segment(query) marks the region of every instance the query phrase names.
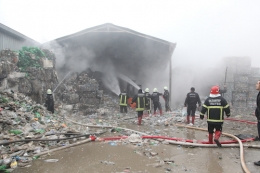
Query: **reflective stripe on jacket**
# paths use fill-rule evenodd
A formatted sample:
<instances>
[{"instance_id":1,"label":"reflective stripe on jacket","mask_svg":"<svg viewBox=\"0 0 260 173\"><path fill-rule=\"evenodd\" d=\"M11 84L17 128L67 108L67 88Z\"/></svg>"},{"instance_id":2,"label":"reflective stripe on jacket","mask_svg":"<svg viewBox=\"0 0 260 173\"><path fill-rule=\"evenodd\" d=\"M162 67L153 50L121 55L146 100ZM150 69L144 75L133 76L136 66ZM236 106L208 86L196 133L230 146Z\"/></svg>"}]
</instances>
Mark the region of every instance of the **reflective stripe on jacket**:
<instances>
[{"instance_id":1,"label":"reflective stripe on jacket","mask_svg":"<svg viewBox=\"0 0 260 173\"><path fill-rule=\"evenodd\" d=\"M224 121L224 113L225 111L226 115L230 115L230 108L226 100L221 96L214 98L210 97L206 99L202 107L202 109L200 115L205 115L203 114L207 113L207 122L210 123L223 123Z\"/></svg>"},{"instance_id":2,"label":"reflective stripe on jacket","mask_svg":"<svg viewBox=\"0 0 260 173\"><path fill-rule=\"evenodd\" d=\"M142 93L138 93L137 96L136 95L133 99L133 102L136 102L136 111L144 111L145 109L146 98L144 94Z\"/></svg>"},{"instance_id":3,"label":"reflective stripe on jacket","mask_svg":"<svg viewBox=\"0 0 260 173\"><path fill-rule=\"evenodd\" d=\"M127 106L127 97L126 93L121 93L120 96L120 101L119 105L122 106Z\"/></svg>"}]
</instances>

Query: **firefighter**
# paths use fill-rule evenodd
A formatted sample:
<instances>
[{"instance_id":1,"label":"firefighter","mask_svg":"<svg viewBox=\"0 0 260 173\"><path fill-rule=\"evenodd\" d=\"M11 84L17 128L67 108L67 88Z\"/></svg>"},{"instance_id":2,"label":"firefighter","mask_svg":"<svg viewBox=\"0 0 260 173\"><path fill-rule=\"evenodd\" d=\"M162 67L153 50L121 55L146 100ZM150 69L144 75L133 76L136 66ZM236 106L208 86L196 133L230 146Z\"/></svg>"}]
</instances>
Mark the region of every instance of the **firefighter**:
<instances>
[{"instance_id":1,"label":"firefighter","mask_svg":"<svg viewBox=\"0 0 260 173\"><path fill-rule=\"evenodd\" d=\"M119 99L120 99L119 103L120 109L120 113L127 113L127 101L129 97L128 96L125 89L124 91L123 89L123 92L119 94Z\"/></svg>"},{"instance_id":2,"label":"firefighter","mask_svg":"<svg viewBox=\"0 0 260 173\"><path fill-rule=\"evenodd\" d=\"M147 112L149 116L151 113L151 95L149 93L149 88L146 88L145 91L145 96L147 101L145 105L145 109Z\"/></svg>"},{"instance_id":3,"label":"firefighter","mask_svg":"<svg viewBox=\"0 0 260 173\"><path fill-rule=\"evenodd\" d=\"M47 92L47 94L45 102L45 106L47 109L49 111L53 113L54 113L54 100L51 89L48 89Z\"/></svg>"},{"instance_id":4,"label":"firefighter","mask_svg":"<svg viewBox=\"0 0 260 173\"><path fill-rule=\"evenodd\" d=\"M159 93L156 87L155 89L154 87L153 92L151 96L151 98L153 102L154 108L154 115L156 115L156 113L157 107L159 109L160 113L161 116L162 114L162 109L161 104L159 98L159 96L162 96L162 93Z\"/></svg>"},{"instance_id":5,"label":"firefighter","mask_svg":"<svg viewBox=\"0 0 260 173\"><path fill-rule=\"evenodd\" d=\"M197 103L199 108L201 105L201 101L198 93L195 92L195 88L193 87L191 87L190 91L187 95L184 103L184 107L187 107L187 124L193 125L194 125L195 115L196 107L197 109ZM192 123L190 124L190 115L192 118Z\"/></svg>"},{"instance_id":6,"label":"firefighter","mask_svg":"<svg viewBox=\"0 0 260 173\"><path fill-rule=\"evenodd\" d=\"M166 85L164 88L164 92L163 97L165 101L165 110L166 112L171 111L169 104L170 92L169 94L168 88Z\"/></svg>"},{"instance_id":7,"label":"firefighter","mask_svg":"<svg viewBox=\"0 0 260 173\"><path fill-rule=\"evenodd\" d=\"M219 91L219 87L217 86L213 86L211 89L209 97L206 99L202 107L200 114L200 119L202 119L204 118L204 114L207 113L207 118L208 128L209 138L208 136L209 142L209 144L213 144L213 136L214 130L215 128L215 133L214 140L218 147L221 147L221 143L219 141L220 135L221 137L223 122L224 124L224 111L227 117L231 116L230 115L230 109L229 105L226 100L222 97Z\"/></svg>"},{"instance_id":8,"label":"firefighter","mask_svg":"<svg viewBox=\"0 0 260 173\"><path fill-rule=\"evenodd\" d=\"M260 135L260 79L258 82L257 80L256 86L256 90L257 90L259 91L256 99L256 106L257 106L255 110L255 115L257 119L257 124L258 136L254 139L258 141L259 141ZM260 166L260 161L257 161L253 163L256 164L254 165Z\"/></svg>"},{"instance_id":9,"label":"firefighter","mask_svg":"<svg viewBox=\"0 0 260 173\"><path fill-rule=\"evenodd\" d=\"M146 98L144 93L143 93L141 88L140 90L139 88L138 93L136 96L135 95L132 101L132 105L134 101L136 104L136 110L138 117L138 125L141 125L142 120L143 112L145 109Z\"/></svg>"}]
</instances>

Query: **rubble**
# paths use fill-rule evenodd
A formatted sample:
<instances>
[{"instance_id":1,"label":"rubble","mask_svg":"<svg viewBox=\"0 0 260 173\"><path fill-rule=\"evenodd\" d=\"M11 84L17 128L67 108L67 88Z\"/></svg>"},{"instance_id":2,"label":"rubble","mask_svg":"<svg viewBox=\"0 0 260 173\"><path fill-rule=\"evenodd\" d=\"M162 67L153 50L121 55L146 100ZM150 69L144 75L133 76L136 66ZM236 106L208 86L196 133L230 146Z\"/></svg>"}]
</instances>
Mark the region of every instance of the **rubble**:
<instances>
[{"instance_id":1,"label":"rubble","mask_svg":"<svg viewBox=\"0 0 260 173\"><path fill-rule=\"evenodd\" d=\"M46 61L41 64L42 68L37 68L27 67L22 70L16 67L17 61L12 59L17 59L17 53L9 50L5 50L0 53L0 112L0 170L12 170L21 167L29 167L33 160L37 159L43 154L79 144L94 140L97 138L93 134L100 135L106 132L108 136L127 136L128 138L115 141L106 141L97 139L98 141L106 143L111 146L116 147L127 144L133 146L136 154L150 158L156 158L158 162L149 165L157 168L167 166L175 161L172 159L162 159L162 154L152 148L169 144L169 142L158 139L142 139L141 135L135 131L128 130L125 128L132 125L136 126L136 113L133 109L129 109L128 114L119 114L118 100L107 95L101 87L97 79L92 78L87 72L77 73L70 73L59 83L55 70L55 57L52 57L53 63L53 67ZM197 142L194 134L188 134L186 129L179 128L174 125L176 123L183 123L185 119L186 113L182 107L172 112L163 114L163 116L145 116L142 123L145 128L139 129L140 133L149 135L160 136L176 136L180 138L185 142L183 135L189 136L193 142ZM53 114L43 106L46 88L53 88L55 99L55 113ZM235 125L229 122L225 122L233 132L243 128L243 132L249 132L253 133L251 128L244 124ZM99 161L105 165L115 165L118 164L109 160ZM202 126L206 127L206 121L198 121L194 124L199 127ZM61 161L57 159L45 159L45 162L51 162L55 163ZM256 117L246 117L250 120L254 120ZM242 118L241 114L234 118ZM172 168L164 168L169 172ZM37 58L30 54L31 59ZM53 56L49 51L49 56ZM238 100L241 95L237 95Z\"/></svg>"}]
</instances>

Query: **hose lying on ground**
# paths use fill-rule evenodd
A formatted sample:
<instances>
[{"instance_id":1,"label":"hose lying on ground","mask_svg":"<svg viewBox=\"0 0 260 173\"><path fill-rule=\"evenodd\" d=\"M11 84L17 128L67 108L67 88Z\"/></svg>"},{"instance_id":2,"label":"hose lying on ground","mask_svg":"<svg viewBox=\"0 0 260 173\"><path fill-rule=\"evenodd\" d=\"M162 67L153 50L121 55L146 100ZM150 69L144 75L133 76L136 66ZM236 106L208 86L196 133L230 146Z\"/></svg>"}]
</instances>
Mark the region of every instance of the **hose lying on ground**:
<instances>
[{"instance_id":1,"label":"hose lying on ground","mask_svg":"<svg viewBox=\"0 0 260 173\"><path fill-rule=\"evenodd\" d=\"M241 165L244 171L244 172L249 173L250 173L250 172L247 167L244 160L244 156L243 145L240 139L233 135L225 133L222 133L222 134L233 138L239 142L240 152L240 157ZM77 124L86 126L91 127L109 128L120 128L122 129L131 131L137 133L144 135L148 135L147 134L140 132L130 129L118 127L108 126L93 126L85 124L82 124L71 120L66 118L68 120L72 122ZM179 127L184 127L197 130L207 131L207 129L200 128L194 127L178 124L175 125ZM200 144L201 145L209 145L209 144ZM195 146L198 145L198 144L193 145ZM173 141L168 141L171 142ZM210 146L211 145L212 145L211 143Z\"/></svg>"},{"instance_id":2,"label":"hose lying on ground","mask_svg":"<svg viewBox=\"0 0 260 173\"><path fill-rule=\"evenodd\" d=\"M226 133L222 133L222 134L233 138L239 142L240 152L240 159L242 167L244 171L244 172L249 173L250 173L250 172L247 167L244 160L244 156L243 145L240 139L233 135ZM175 124L176 126L180 127L184 127L192 129L204 131L209 131L206 129L200 128L188 126L187 125Z\"/></svg>"}]
</instances>

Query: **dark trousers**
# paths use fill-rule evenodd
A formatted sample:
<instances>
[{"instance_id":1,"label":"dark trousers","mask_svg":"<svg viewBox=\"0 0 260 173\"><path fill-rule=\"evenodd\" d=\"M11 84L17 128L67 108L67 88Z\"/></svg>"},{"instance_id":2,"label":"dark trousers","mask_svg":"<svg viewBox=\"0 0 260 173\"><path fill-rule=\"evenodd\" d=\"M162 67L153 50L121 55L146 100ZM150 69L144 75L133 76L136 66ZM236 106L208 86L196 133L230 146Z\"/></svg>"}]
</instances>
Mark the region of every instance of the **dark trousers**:
<instances>
[{"instance_id":1,"label":"dark trousers","mask_svg":"<svg viewBox=\"0 0 260 173\"><path fill-rule=\"evenodd\" d=\"M171 111L169 104L169 101L166 101L165 104L165 108L166 112Z\"/></svg>"},{"instance_id":2,"label":"dark trousers","mask_svg":"<svg viewBox=\"0 0 260 173\"><path fill-rule=\"evenodd\" d=\"M156 112L157 108L161 111L162 109L160 102L154 102L154 114Z\"/></svg>"},{"instance_id":3,"label":"dark trousers","mask_svg":"<svg viewBox=\"0 0 260 173\"><path fill-rule=\"evenodd\" d=\"M222 132L222 125L224 124L214 124L208 123L208 132L213 134L214 132L214 128L217 132L218 131Z\"/></svg>"},{"instance_id":4,"label":"dark trousers","mask_svg":"<svg viewBox=\"0 0 260 173\"><path fill-rule=\"evenodd\" d=\"M120 106L120 113L127 113L127 106Z\"/></svg>"},{"instance_id":5,"label":"dark trousers","mask_svg":"<svg viewBox=\"0 0 260 173\"><path fill-rule=\"evenodd\" d=\"M137 111L138 117L142 117L143 113L143 111Z\"/></svg>"},{"instance_id":6,"label":"dark trousers","mask_svg":"<svg viewBox=\"0 0 260 173\"><path fill-rule=\"evenodd\" d=\"M259 123L260 120L258 120L257 126L258 134L258 138L260 138L260 121Z\"/></svg>"},{"instance_id":7,"label":"dark trousers","mask_svg":"<svg viewBox=\"0 0 260 173\"><path fill-rule=\"evenodd\" d=\"M188 106L187 109L187 115L190 116L188 115L195 116L196 106Z\"/></svg>"}]
</instances>

